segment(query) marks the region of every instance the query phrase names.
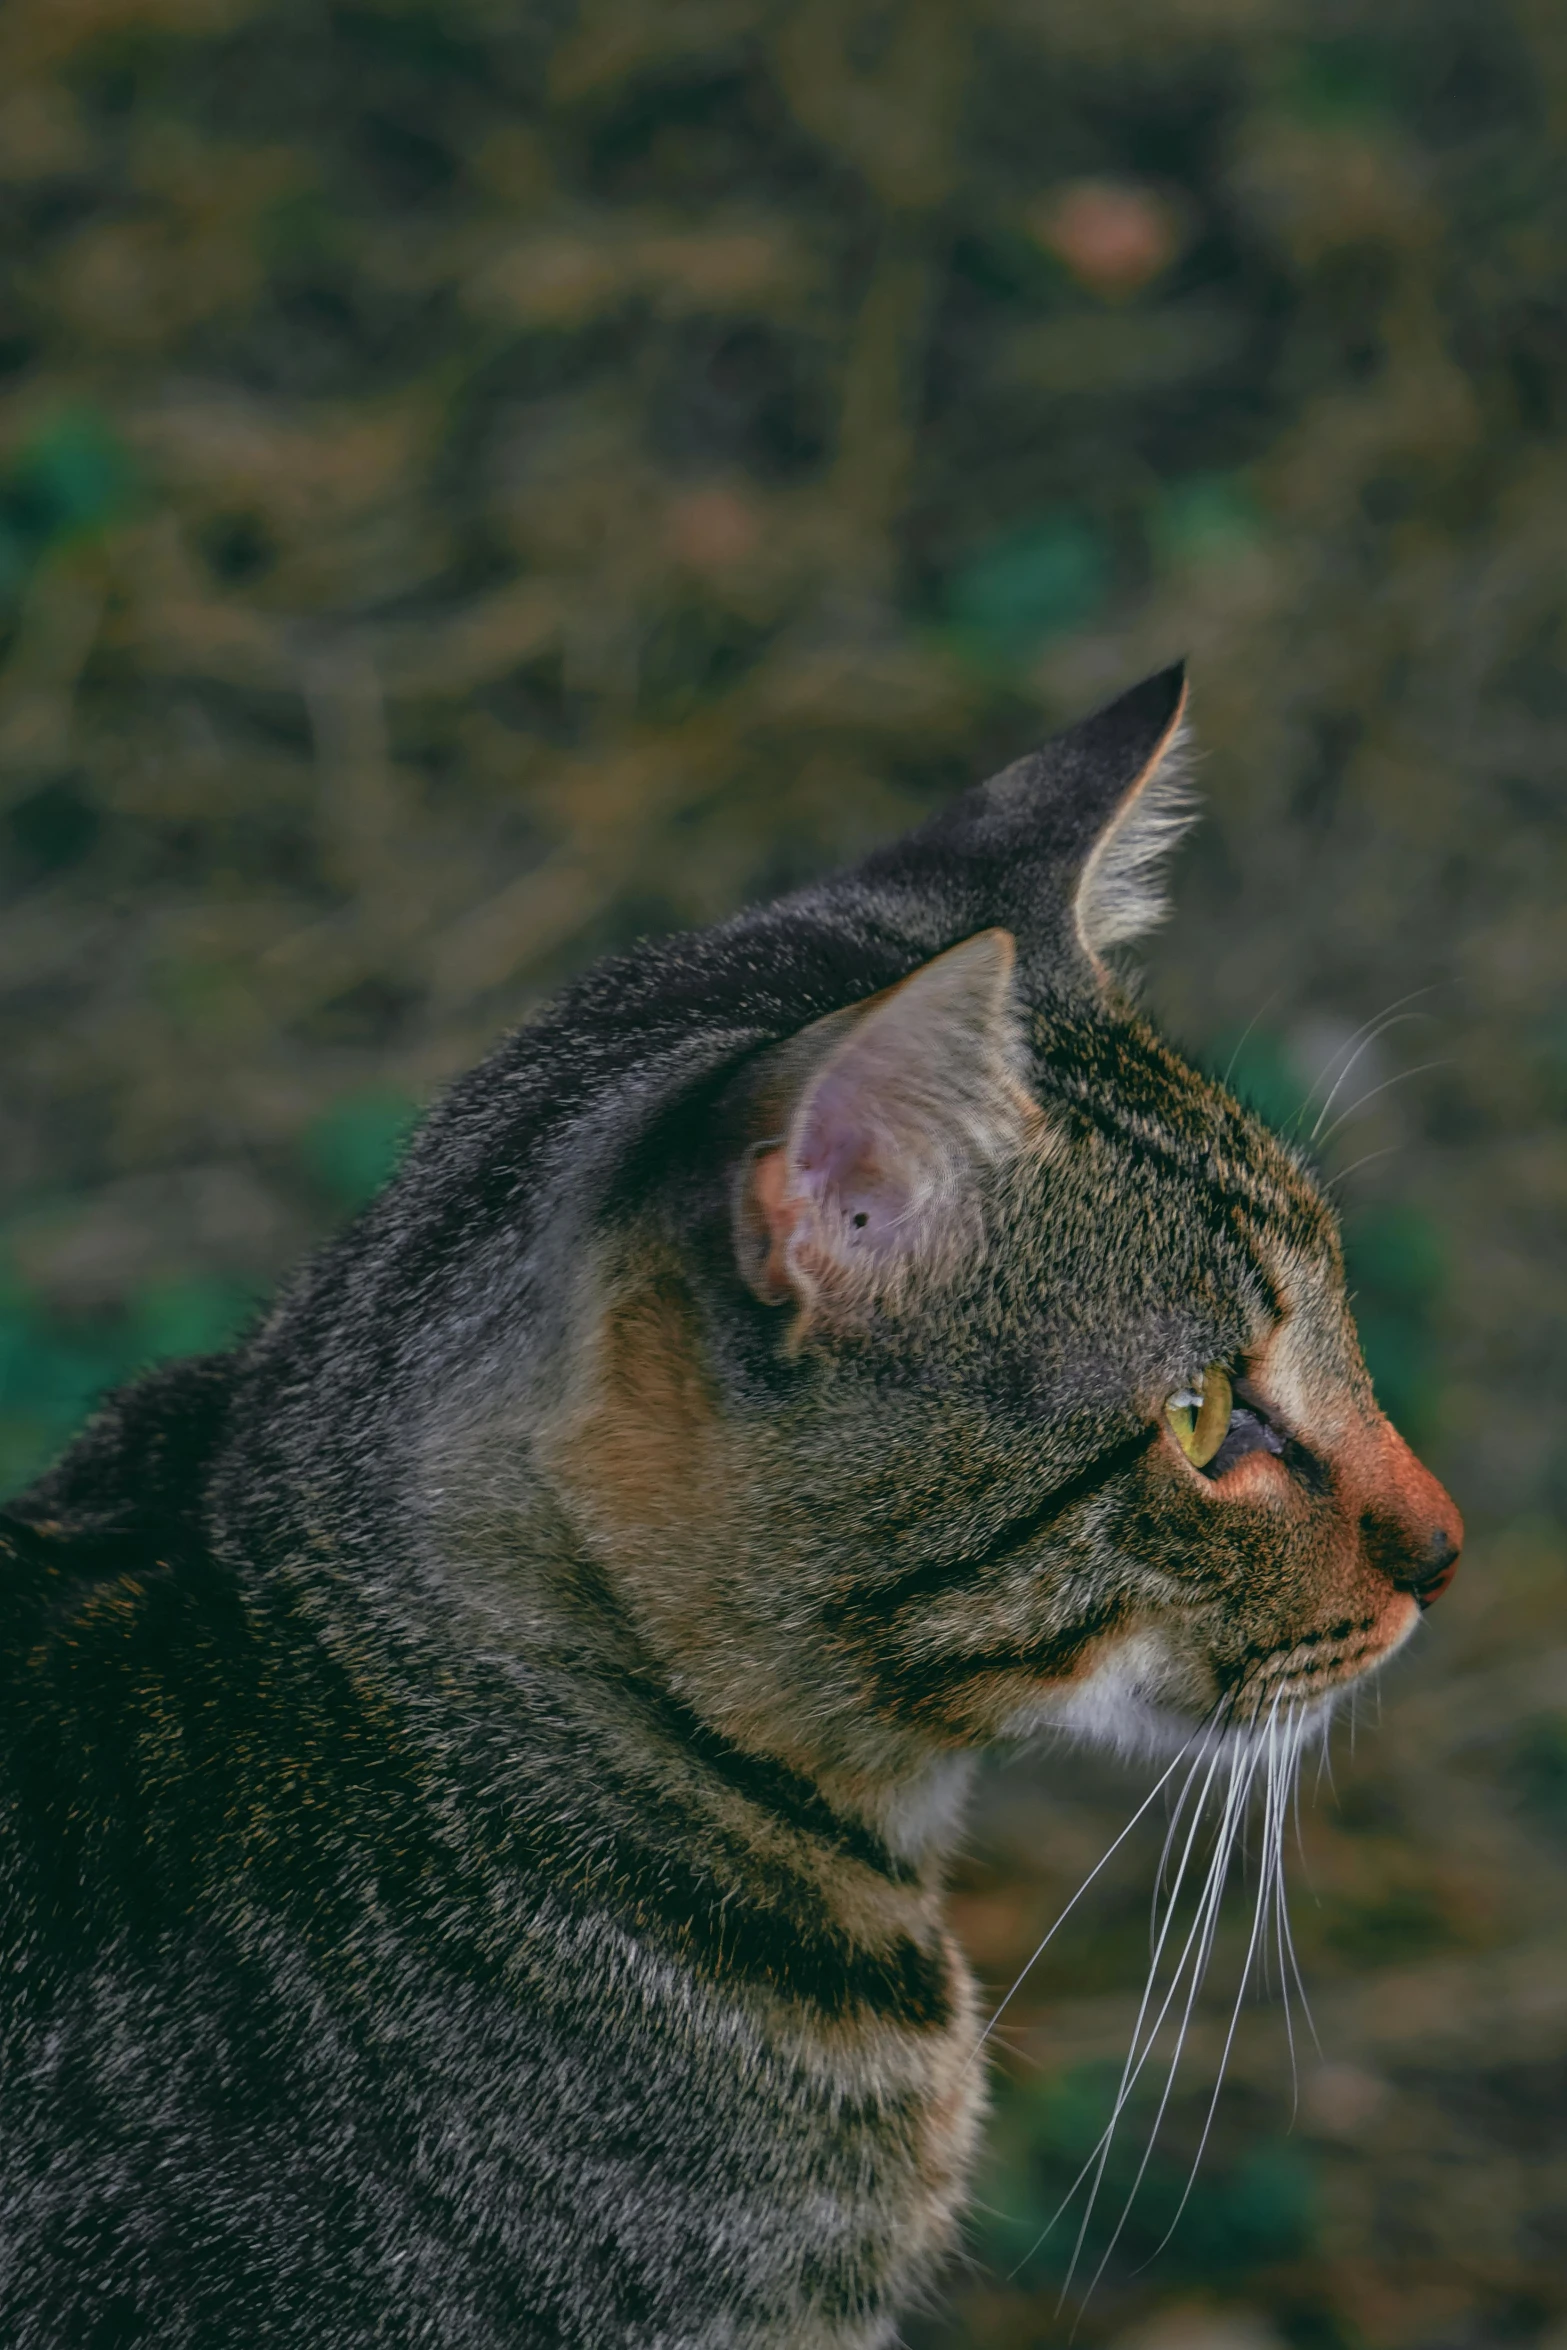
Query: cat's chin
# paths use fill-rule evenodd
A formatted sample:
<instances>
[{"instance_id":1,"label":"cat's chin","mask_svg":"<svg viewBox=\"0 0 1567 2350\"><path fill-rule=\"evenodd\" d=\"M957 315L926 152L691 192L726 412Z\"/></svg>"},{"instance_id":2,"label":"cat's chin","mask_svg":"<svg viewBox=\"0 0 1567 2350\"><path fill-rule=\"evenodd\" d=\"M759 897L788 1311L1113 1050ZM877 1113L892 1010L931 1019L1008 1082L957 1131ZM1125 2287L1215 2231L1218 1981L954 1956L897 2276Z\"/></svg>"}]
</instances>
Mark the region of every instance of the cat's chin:
<instances>
[{"instance_id":1,"label":"cat's chin","mask_svg":"<svg viewBox=\"0 0 1567 2350\"><path fill-rule=\"evenodd\" d=\"M1107 1749L1126 1759L1167 1763L1212 1737L1247 1739L1267 1716L1267 1706L1248 1720L1233 1718L1221 1723L1214 1708L1197 1714L1179 1693L1180 1674L1165 1635L1151 1629L1123 1641L1086 1679L1040 1695L1019 1710L1006 1727L1006 1737L1026 1742L1048 1732ZM1317 1736L1325 1733L1344 1683L1310 1693L1291 1691L1291 1716Z\"/></svg>"}]
</instances>

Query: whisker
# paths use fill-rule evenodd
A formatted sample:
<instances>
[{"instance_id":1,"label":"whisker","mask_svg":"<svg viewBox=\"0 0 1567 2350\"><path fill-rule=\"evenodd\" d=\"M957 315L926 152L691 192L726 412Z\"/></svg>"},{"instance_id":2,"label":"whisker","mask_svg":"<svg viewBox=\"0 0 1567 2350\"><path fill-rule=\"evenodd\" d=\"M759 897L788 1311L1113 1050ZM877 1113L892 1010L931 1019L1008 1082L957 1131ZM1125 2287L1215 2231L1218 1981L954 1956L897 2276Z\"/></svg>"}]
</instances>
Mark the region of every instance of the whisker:
<instances>
[{"instance_id":1,"label":"whisker","mask_svg":"<svg viewBox=\"0 0 1567 2350\"><path fill-rule=\"evenodd\" d=\"M1166 2233L1150 2257L1155 2258L1165 2249L1173 2236L1190 2198L1211 2132L1246 1993L1255 1961L1262 1927L1264 1884L1259 1884L1258 1898L1254 1907L1252 1925L1230 2022L1220 2059L1214 2088L1186 2185ZM1273 1707L1276 1714L1279 1700L1276 1696Z\"/></svg>"},{"instance_id":2,"label":"whisker","mask_svg":"<svg viewBox=\"0 0 1567 2350\"><path fill-rule=\"evenodd\" d=\"M1428 984L1392 1001L1379 1012L1360 1024L1330 1057L1311 1088L1312 1095L1316 1093L1331 1071L1339 1066L1342 1056L1353 1053L1363 1038L1368 1038L1368 1032L1384 1033L1382 1024L1409 1004L1434 991L1433 986ZM1417 1018L1429 1015L1410 1015ZM1346 1072L1340 1068L1340 1077Z\"/></svg>"},{"instance_id":3,"label":"whisker","mask_svg":"<svg viewBox=\"0 0 1567 2350\"><path fill-rule=\"evenodd\" d=\"M1147 2045L1142 2046L1144 2021L1153 1996L1158 1964L1175 1914L1175 1906L1200 1829L1208 1791L1223 1755L1222 1745L1213 1750L1202 1793L1196 1805L1160 1933L1151 1958L1149 1971L1109 2122L1053 2214L1012 2273L1016 2275L1044 2243L1092 2172L1094 2179L1062 2293L1064 2301L1092 2212L1094 2200L1118 2119L1164 2017L1162 2011Z\"/></svg>"},{"instance_id":4,"label":"whisker","mask_svg":"<svg viewBox=\"0 0 1567 2350\"><path fill-rule=\"evenodd\" d=\"M1282 987L1275 987L1254 1013L1235 1044L1220 1082L1227 1089L1237 1060L1246 1043L1258 1024L1272 1008L1283 992Z\"/></svg>"},{"instance_id":5,"label":"whisker","mask_svg":"<svg viewBox=\"0 0 1567 2350\"><path fill-rule=\"evenodd\" d=\"M1238 1755L1232 1762L1231 1785L1198 1911L1156 2025L1144 2051L1144 2062L1179 1990L1194 1941L1197 1945L1185 2002L1161 2095L1136 2173L1118 2219L1085 2294L1085 2302L1100 2282L1128 2221L1156 2146L1173 2090L1195 2006L1208 1967L1233 1846L1233 1824L1245 1803L1256 1769L1256 1750L1251 1750L1244 1778L1240 1776Z\"/></svg>"},{"instance_id":6,"label":"whisker","mask_svg":"<svg viewBox=\"0 0 1567 2350\"><path fill-rule=\"evenodd\" d=\"M1197 1738L1204 1734L1207 1727L1204 1723L1194 1732L1077 1890L1065 1905L992 2014L963 2067L965 2076L988 2042L1001 2017L1065 1920L1155 1801Z\"/></svg>"},{"instance_id":7,"label":"whisker","mask_svg":"<svg viewBox=\"0 0 1567 2350\"><path fill-rule=\"evenodd\" d=\"M1271 1873L1273 1928L1279 1971L1279 1987L1290 2057L1292 2088L1291 2127L1299 2114L1299 2071L1291 1997L1291 1980L1300 1989L1303 2009L1309 2024L1310 2012L1295 1955L1289 1922L1284 1857L1284 1839L1289 1804L1297 1787L1304 1726L1292 1709L1283 1726L1276 1771L1270 1757L1269 1805L1272 1827L1267 1857Z\"/></svg>"},{"instance_id":8,"label":"whisker","mask_svg":"<svg viewBox=\"0 0 1567 2350\"><path fill-rule=\"evenodd\" d=\"M1449 1056L1432 1060L1395 1073L1361 1095L1336 1119L1319 1140L1314 1129L1312 1138L1318 1149L1325 1151L1335 1134L1369 1102L1396 1085L1432 1071L1453 1066L1453 1059Z\"/></svg>"},{"instance_id":9,"label":"whisker","mask_svg":"<svg viewBox=\"0 0 1567 2350\"><path fill-rule=\"evenodd\" d=\"M1401 1146L1395 1144L1385 1146L1364 1155L1325 1181L1322 1186L1324 1191L1331 1194L1354 1173L1366 1165L1395 1152Z\"/></svg>"},{"instance_id":10,"label":"whisker","mask_svg":"<svg viewBox=\"0 0 1567 2350\"><path fill-rule=\"evenodd\" d=\"M1167 2248L1190 2202L1212 2134L1247 1999L1255 1984L1270 1991L1275 1964L1290 2058L1293 2123L1300 2104L1300 2048L1295 2001L1312 2040L1321 2049L1290 1925L1285 1845L1291 1826L1302 1857L1301 1770L1311 1738L1319 1738L1318 1780L1326 1770L1331 1785L1330 1708L1302 1707L1280 1686L1265 1711L1225 1733L1225 1700L1189 1738L1074 1899L1074 1904L1155 1799L1164 1793L1170 1811L1150 1904L1150 1956L1126 2054L1105 2124L1045 2226L1010 2273L1020 2274L1081 2195L1080 2213L1056 2306L1078 2303L1071 2337L1122 2241L1162 2135L1218 1938L1226 1888L1237 1852L1249 1867L1252 1802L1260 1791L1255 1888L1236 1990L1192 2161L1178 2203L1149 2261ZM1157 2057L1163 2079L1129 2187L1085 2286L1074 2292L1120 2127L1143 2077ZM1217 1790L1219 1810L1192 1907L1184 1902Z\"/></svg>"},{"instance_id":11,"label":"whisker","mask_svg":"<svg viewBox=\"0 0 1567 2350\"><path fill-rule=\"evenodd\" d=\"M1323 2050L1295 1949L1281 1871L1280 1885L1281 1893L1279 1916L1284 1950L1295 1986L1300 1998L1301 2009L1314 2045L1320 2057Z\"/></svg>"},{"instance_id":12,"label":"whisker","mask_svg":"<svg viewBox=\"0 0 1567 2350\"><path fill-rule=\"evenodd\" d=\"M1397 1012L1393 1017L1384 1017L1380 1022L1373 1024L1342 1067L1321 1107L1308 1139L1314 1144L1340 1090L1353 1069L1366 1052L1395 1026L1412 1023L1431 1016L1427 1014ZM1406 1003L1415 999L1413 995L1400 1000ZM1418 990L1415 995L1429 990Z\"/></svg>"},{"instance_id":13,"label":"whisker","mask_svg":"<svg viewBox=\"0 0 1567 2350\"><path fill-rule=\"evenodd\" d=\"M1158 1927L1160 1897L1164 1892L1169 1859L1177 1837L1183 1812L1203 1760L1203 1753L1200 1749L1194 1758L1172 1810L1169 1825L1156 1872L1150 1911L1150 1947L1151 1953ZM1199 1814L1206 1797L1206 1781L1203 1796L1199 1801Z\"/></svg>"}]
</instances>

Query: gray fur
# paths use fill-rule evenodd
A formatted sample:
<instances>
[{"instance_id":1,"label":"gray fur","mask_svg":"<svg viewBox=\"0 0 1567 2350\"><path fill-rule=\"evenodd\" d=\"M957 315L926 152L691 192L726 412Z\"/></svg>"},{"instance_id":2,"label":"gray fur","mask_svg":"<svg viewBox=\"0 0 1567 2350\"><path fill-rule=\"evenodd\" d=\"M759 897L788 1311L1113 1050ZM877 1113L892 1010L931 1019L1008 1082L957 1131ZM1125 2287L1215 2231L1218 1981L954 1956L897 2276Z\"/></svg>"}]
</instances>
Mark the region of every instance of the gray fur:
<instances>
[{"instance_id":1,"label":"gray fur","mask_svg":"<svg viewBox=\"0 0 1567 2350\"><path fill-rule=\"evenodd\" d=\"M850 876L593 973L439 1104L385 1195L301 1277L235 1355L163 1373L120 1396L4 1523L0 2279L8 2344L291 2350L873 2350L936 2274L959 2215L982 2099L973 1985L941 1921L941 1879L969 1756L987 1740L1116 1689L1116 1721L1245 1710L1269 1657L1341 1669L1346 1611L1399 1635L1421 1574L1416 1486L1379 1518L1335 1453L1265 1503L1208 1488L1161 1435L1162 1400L1208 1361L1277 1363L1353 1462L1382 1443L1347 1317L1332 1219L1289 1154L1168 1053L1107 986L1073 926L1083 865L1177 720L1179 681L1155 679ZM1001 926L1018 944L1003 1075L1022 1036L1032 1109L1007 1152L972 1159L962 1260L800 1323L745 1282L733 1215L794 1039L981 930Z\"/></svg>"}]
</instances>

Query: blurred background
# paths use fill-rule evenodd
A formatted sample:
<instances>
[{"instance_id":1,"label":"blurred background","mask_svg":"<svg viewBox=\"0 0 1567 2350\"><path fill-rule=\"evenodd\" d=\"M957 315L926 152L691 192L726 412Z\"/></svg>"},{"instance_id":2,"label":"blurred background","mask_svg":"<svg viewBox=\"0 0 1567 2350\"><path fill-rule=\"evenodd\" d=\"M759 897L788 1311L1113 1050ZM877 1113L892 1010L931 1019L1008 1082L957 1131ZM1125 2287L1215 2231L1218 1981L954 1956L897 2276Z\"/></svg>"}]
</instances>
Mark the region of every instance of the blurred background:
<instances>
[{"instance_id":1,"label":"blurred background","mask_svg":"<svg viewBox=\"0 0 1567 2350\"><path fill-rule=\"evenodd\" d=\"M1567 11L1533 0L343 0L9 0L0 17L0 1136L0 1450L7 1489L52 1454L101 1388L155 1357L219 1344L284 1268L374 1189L422 1101L565 974L636 935L704 921L861 851L1174 653L1190 655L1208 821L1180 862L1178 915L1147 954L1149 1001L1183 1043L1316 1149L1343 1205L1366 1347L1385 1403L1461 1499L1473 1536L1467 1568L1305 1809L1295 1910L1321 2047L1300 2030L1298 2095L1277 2004L1247 2007L1194 2196L1156 2257L1200 2136L1245 1936L1239 1905L1133 2214L1087 2307L1057 2301L1075 2227L1040 2233L1102 2123L1141 1984L1158 1825L1126 1843L1008 2009L982 2200L944 2302L909 2328L922 2350L1110 2341L1144 2350L1443 2350L1567 2341L1567 1242L1567 681L1567 177ZM1141 1796L1147 1777L1063 1754L992 1771L959 1874L959 1926L997 1996ZM1149 2111L1137 2106L1086 2241L1091 2274L1134 2175Z\"/></svg>"}]
</instances>

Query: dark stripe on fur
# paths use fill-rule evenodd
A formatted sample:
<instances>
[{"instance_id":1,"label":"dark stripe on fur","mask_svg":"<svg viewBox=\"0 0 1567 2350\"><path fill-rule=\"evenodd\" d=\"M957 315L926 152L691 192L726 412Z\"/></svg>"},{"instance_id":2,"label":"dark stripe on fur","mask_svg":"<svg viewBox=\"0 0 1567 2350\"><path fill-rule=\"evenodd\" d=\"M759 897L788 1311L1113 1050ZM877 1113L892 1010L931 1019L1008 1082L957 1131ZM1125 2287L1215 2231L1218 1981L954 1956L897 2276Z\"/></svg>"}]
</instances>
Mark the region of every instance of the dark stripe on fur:
<instances>
[{"instance_id":1,"label":"dark stripe on fur","mask_svg":"<svg viewBox=\"0 0 1567 2350\"><path fill-rule=\"evenodd\" d=\"M1118 1600L1099 1606L1059 1633L1010 1647L932 1659L922 1658L916 1666L889 1667L880 1677L896 1690L900 1704L921 1713L934 1703L942 1707L952 1691L977 1678L1022 1673L1042 1681L1059 1682L1070 1676L1091 1644L1121 1628L1126 1619L1125 1604Z\"/></svg>"},{"instance_id":2,"label":"dark stripe on fur","mask_svg":"<svg viewBox=\"0 0 1567 2350\"><path fill-rule=\"evenodd\" d=\"M941 1596L1007 1562L1053 1528L1065 1512L1125 1472L1158 1438L1158 1429L1144 1426L1097 1457L1032 1508L1007 1520L982 1547L925 1561L891 1581L866 1590L857 1590L828 1605L825 1618L834 1628L884 1626L910 1606Z\"/></svg>"},{"instance_id":3,"label":"dark stripe on fur","mask_svg":"<svg viewBox=\"0 0 1567 2350\"><path fill-rule=\"evenodd\" d=\"M710 1825L694 1846L691 1807L680 1790L591 1770L590 1749L548 1786L508 1764L504 1719L518 1692L491 1688L500 1747L435 1761L388 1690L370 1712L342 1666L315 1641L282 1582L244 1596L212 1561L169 1562L125 1542L112 1575L100 1547L12 1523L0 1554L15 1646L7 1731L46 1908L71 1943L96 1909L168 1924L232 1872L295 1922L328 1978L365 1928L359 1902L421 1900L443 1923L429 1957L450 1979L489 1984L500 1964L491 1920L525 1889L579 1913L587 1905L714 1982L769 1990L836 2018L867 2012L916 2030L941 2029L953 2014L948 1962L939 1937L862 1944L839 1919L810 1875L761 1858L746 1834ZM698 1725L693 1794L717 1757L752 1798L792 1796L792 1774L740 1755ZM818 1799L811 1833L896 1878L890 1855ZM442 1767L472 1789L455 1841L441 1815ZM159 1869L149 1872L143 1835L151 1817L163 1819ZM323 1878L318 1847L324 1823L337 1830L336 1862ZM591 1724L557 1720L563 1753ZM146 1737L149 1722L162 1724L167 1744Z\"/></svg>"},{"instance_id":4,"label":"dark stripe on fur","mask_svg":"<svg viewBox=\"0 0 1567 2350\"><path fill-rule=\"evenodd\" d=\"M639 1697L656 1712L661 1728L688 1754L696 1757L737 1794L787 1823L793 1829L899 1886L917 1884L920 1873L910 1861L895 1854L868 1825L836 1810L811 1783L775 1758L754 1754L732 1744L669 1693L641 1682L635 1684Z\"/></svg>"}]
</instances>

